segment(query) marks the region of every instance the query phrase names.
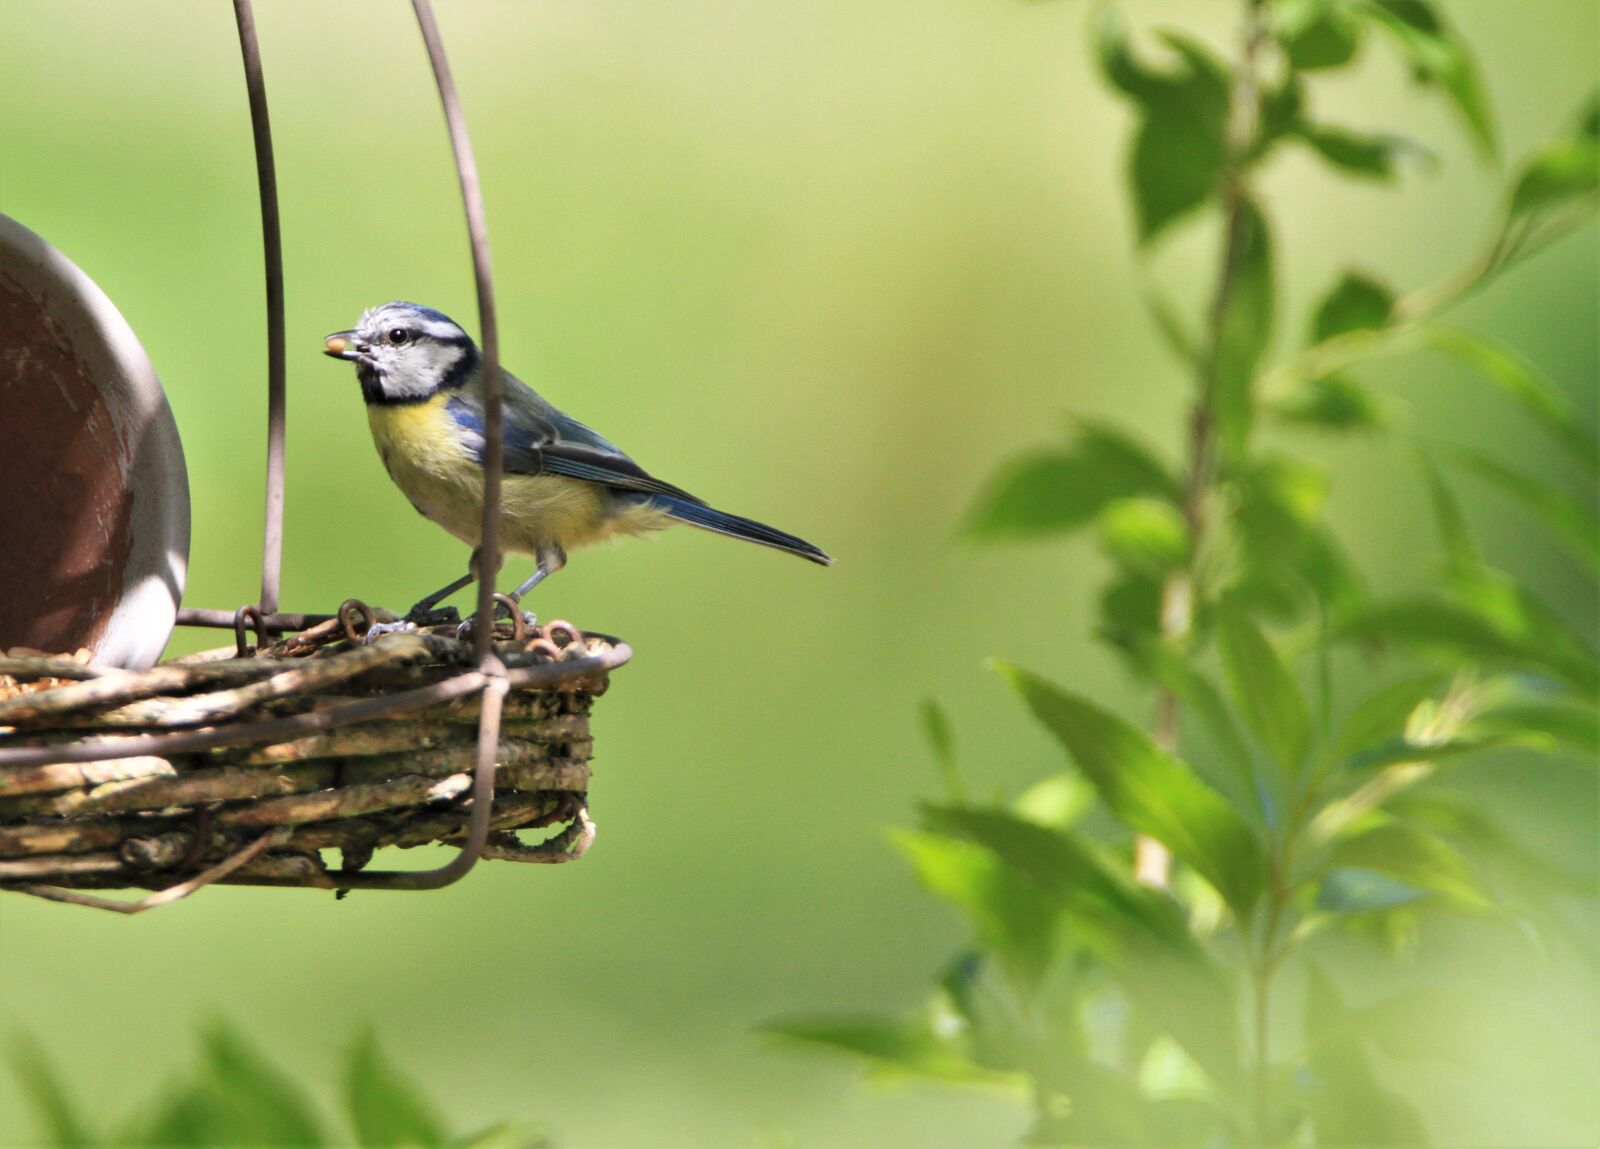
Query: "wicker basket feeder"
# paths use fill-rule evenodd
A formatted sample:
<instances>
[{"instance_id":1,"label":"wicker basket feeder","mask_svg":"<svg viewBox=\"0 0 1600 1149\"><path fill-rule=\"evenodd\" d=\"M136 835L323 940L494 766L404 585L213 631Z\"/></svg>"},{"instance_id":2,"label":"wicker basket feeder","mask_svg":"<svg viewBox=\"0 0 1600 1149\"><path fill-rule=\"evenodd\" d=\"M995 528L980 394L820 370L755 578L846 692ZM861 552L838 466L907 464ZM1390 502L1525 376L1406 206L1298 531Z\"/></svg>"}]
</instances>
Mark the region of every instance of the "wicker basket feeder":
<instances>
[{"instance_id":1,"label":"wicker basket feeder","mask_svg":"<svg viewBox=\"0 0 1600 1149\"><path fill-rule=\"evenodd\" d=\"M0 657L0 729L0 747L34 749L39 759L87 745L100 753L162 735L177 749L83 762L52 760L0 766L0 883L27 887L164 889L233 861L210 882L345 889L363 884L361 870L377 847L464 842L482 702L471 686L473 647L454 638L454 627L391 635L367 646L334 620L242 658L231 648L140 671L107 670L68 658ZM503 704L495 756L492 832L483 856L530 862L561 862L580 856L593 838L585 804L591 750L588 711L628 652L625 644L555 622L525 635L501 634L496 649L512 685ZM296 737L260 730L287 716L301 723ZM524 845L516 830L555 830L540 845ZM403 708L371 716L372 703L398 700ZM322 850L340 850L340 867L327 865Z\"/></svg>"},{"instance_id":2,"label":"wicker basket feeder","mask_svg":"<svg viewBox=\"0 0 1600 1149\"><path fill-rule=\"evenodd\" d=\"M255 144L266 270L268 369L267 489L260 597L235 611L181 608L178 625L233 627L235 645L144 669L95 664L86 650L71 657L15 648L0 653L0 889L127 913L153 908L215 883L346 889L434 889L458 880L482 857L548 863L580 858L594 837L587 811L591 705L631 653L624 642L554 621L538 628L511 601L483 586L470 622L375 635L369 629L396 616L349 599L335 615L289 614L278 609L283 529L285 386L283 275L271 133L250 0L234 0ZM486 226L470 142L429 0L411 0L443 106L465 207L478 296L487 406L482 553L496 556L501 472L498 343ZM437 870L383 872L367 866L376 849L439 842L459 849ZM87 891L128 888L157 890L138 902L107 898ZM539 829L545 837L530 844L515 835ZM494 622L497 605L508 607L511 621Z\"/></svg>"}]
</instances>

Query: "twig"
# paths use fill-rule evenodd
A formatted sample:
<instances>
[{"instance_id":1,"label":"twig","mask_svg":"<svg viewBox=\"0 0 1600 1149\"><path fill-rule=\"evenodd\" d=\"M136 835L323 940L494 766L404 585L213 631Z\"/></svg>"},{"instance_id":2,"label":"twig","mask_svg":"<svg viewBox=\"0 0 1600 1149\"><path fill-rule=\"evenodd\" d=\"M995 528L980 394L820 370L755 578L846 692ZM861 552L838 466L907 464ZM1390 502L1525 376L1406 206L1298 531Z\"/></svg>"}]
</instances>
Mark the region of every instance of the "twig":
<instances>
[{"instance_id":1,"label":"twig","mask_svg":"<svg viewBox=\"0 0 1600 1149\"><path fill-rule=\"evenodd\" d=\"M1208 507L1214 493L1218 447L1215 407L1224 334L1245 252L1245 212L1250 198L1245 174L1258 126L1260 102L1255 69L1258 53L1268 34L1262 0L1247 0L1248 14L1239 61L1233 76L1227 127L1227 166L1223 184L1224 244L1208 314L1204 349L1196 364L1196 398L1190 419L1188 449L1189 463L1181 507L1189 534L1189 556L1185 565L1164 580L1160 601L1160 630L1164 641L1177 647L1186 641L1193 626L1199 557L1208 525ZM1171 857L1166 847L1152 837L1140 836L1136 841L1135 872L1140 884L1164 890L1169 885ZM1171 686L1162 686L1157 696L1153 738L1167 752L1177 750L1180 701Z\"/></svg>"},{"instance_id":2,"label":"twig","mask_svg":"<svg viewBox=\"0 0 1600 1149\"><path fill-rule=\"evenodd\" d=\"M428 755L407 754L375 755L341 763L331 758L284 765L274 769L231 765L112 781L92 788L56 794L35 794L0 800L0 812L5 818L76 817L200 807L218 802L266 799L319 791L340 796L355 786L376 784L407 776L436 778L471 769L478 756L475 745L441 746ZM551 758L549 745L515 739L502 739L494 752L508 785L532 789L582 789L588 778L586 759ZM586 755L589 744L576 741L564 744Z\"/></svg>"},{"instance_id":3,"label":"twig","mask_svg":"<svg viewBox=\"0 0 1600 1149\"><path fill-rule=\"evenodd\" d=\"M70 686L21 695L0 701L0 725L31 723L43 718L69 714L94 707L119 705L146 698L234 682L250 682L282 669L269 660L242 659L196 665L161 665L142 672L109 671Z\"/></svg>"},{"instance_id":4,"label":"twig","mask_svg":"<svg viewBox=\"0 0 1600 1149\"><path fill-rule=\"evenodd\" d=\"M120 674L125 672L83 663L78 663L65 658L44 656L22 656L16 657L0 656L0 677L10 677L20 682L27 682L45 679L90 680L110 674Z\"/></svg>"}]
</instances>

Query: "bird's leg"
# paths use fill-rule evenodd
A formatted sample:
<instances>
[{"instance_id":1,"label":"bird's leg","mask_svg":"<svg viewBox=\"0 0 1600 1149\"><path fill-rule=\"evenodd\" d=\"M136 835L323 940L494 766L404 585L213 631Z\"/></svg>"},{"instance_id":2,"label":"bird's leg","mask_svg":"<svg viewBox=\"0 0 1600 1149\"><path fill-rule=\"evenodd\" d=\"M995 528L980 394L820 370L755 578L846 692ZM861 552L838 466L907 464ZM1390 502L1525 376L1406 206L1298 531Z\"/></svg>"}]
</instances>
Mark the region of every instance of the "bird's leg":
<instances>
[{"instance_id":1,"label":"bird's leg","mask_svg":"<svg viewBox=\"0 0 1600 1149\"><path fill-rule=\"evenodd\" d=\"M518 602L530 591L552 573L548 568L541 564L536 569L533 574L508 595L514 602Z\"/></svg>"},{"instance_id":2,"label":"bird's leg","mask_svg":"<svg viewBox=\"0 0 1600 1149\"><path fill-rule=\"evenodd\" d=\"M514 602L519 602L525 595L546 578L564 567L567 558L565 550L552 544L540 547L537 553L538 564L534 573L514 590L509 596Z\"/></svg>"},{"instance_id":3,"label":"bird's leg","mask_svg":"<svg viewBox=\"0 0 1600 1149\"><path fill-rule=\"evenodd\" d=\"M537 565L535 572L507 596L514 603L520 604L521 599L536 586L565 565L567 557L564 549L553 544L548 544L540 547L536 553ZM525 610L522 614L525 625L530 629L538 626L537 615ZM470 621L462 624L462 631L468 630Z\"/></svg>"},{"instance_id":4,"label":"bird's leg","mask_svg":"<svg viewBox=\"0 0 1600 1149\"><path fill-rule=\"evenodd\" d=\"M406 621L419 625L433 625L459 620L459 613L453 606L435 610L439 602L476 581L476 574L470 571L421 599L410 609L405 617Z\"/></svg>"},{"instance_id":5,"label":"bird's leg","mask_svg":"<svg viewBox=\"0 0 1600 1149\"><path fill-rule=\"evenodd\" d=\"M364 640L370 642L386 634L410 630L423 626L445 625L460 622L459 611L453 607L437 608L439 602L478 580L480 552L476 547L470 556L468 572L418 601L399 622L376 624L369 628Z\"/></svg>"}]
</instances>

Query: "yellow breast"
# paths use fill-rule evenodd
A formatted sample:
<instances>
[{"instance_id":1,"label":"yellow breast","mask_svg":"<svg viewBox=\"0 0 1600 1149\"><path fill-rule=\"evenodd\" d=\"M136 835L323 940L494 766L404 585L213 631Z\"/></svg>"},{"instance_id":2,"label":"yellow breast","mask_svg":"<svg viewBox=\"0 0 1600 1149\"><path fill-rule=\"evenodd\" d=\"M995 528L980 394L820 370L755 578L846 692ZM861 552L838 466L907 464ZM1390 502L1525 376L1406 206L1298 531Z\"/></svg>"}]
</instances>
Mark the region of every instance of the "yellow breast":
<instances>
[{"instance_id":1,"label":"yellow breast","mask_svg":"<svg viewBox=\"0 0 1600 1149\"><path fill-rule=\"evenodd\" d=\"M378 452L391 478L420 513L474 547L480 540L483 499L483 470L460 440L460 431L446 409L447 397L440 395L418 404L368 406L369 423ZM620 533L636 533L666 525L667 516L643 507L620 508L595 484L554 475L507 475L502 490L501 545L505 550L531 554L549 543L568 550Z\"/></svg>"}]
</instances>

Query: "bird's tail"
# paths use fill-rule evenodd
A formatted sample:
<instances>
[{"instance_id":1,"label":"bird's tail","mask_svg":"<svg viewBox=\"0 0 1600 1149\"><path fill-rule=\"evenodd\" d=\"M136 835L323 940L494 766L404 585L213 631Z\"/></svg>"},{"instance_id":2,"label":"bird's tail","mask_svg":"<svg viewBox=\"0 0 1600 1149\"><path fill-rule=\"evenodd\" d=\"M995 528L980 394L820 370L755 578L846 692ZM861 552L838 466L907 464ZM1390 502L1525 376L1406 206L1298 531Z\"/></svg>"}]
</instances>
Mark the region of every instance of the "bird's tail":
<instances>
[{"instance_id":1,"label":"bird's tail","mask_svg":"<svg viewBox=\"0 0 1600 1149\"><path fill-rule=\"evenodd\" d=\"M831 557L819 548L799 538L758 522L700 504L666 495L652 493L647 501L677 520L713 532L779 549L825 566L833 563Z\"/></svg>"}]
</instances>

